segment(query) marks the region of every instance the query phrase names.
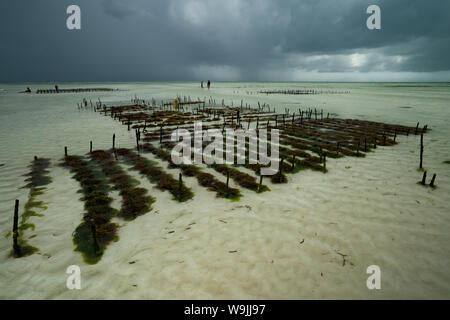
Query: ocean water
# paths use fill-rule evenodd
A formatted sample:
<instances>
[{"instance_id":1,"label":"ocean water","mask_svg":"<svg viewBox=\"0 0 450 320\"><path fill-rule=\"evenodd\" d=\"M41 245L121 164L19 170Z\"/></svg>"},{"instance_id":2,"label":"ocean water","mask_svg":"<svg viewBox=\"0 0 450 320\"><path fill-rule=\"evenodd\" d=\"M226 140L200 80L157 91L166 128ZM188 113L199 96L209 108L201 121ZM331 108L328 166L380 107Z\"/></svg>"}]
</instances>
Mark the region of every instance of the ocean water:
<instances>
[{"instance_id":1,"label":"ocean water","mask_svg":"<svg viewBox=\"0 0 450 320\"><path fill-rule=\"evenodd\" d=\"M61 84L60 88L89 87L108 87L119 89L112 92L67 94L20 94L29 86L34 91L38 88L52 88L54 84L0 84L0 297L5 298L340 298L450 298L449 245L450 209L450 165L442 162L450 159L450 83L253 83L213 82L211 90L201 89L199 82L177 83L79 83ZM364 159L332 159L328 165L330 173L303 172L290 176L289 184L271 187L272 191L262 196L246 192L239 203L230 203L198 188L195 179L185 181L197 193L193 200L183 206L171 201L169 195L159 191L137 174L132 172L157 199L153 211L135 222L122 223L119 241L108 248L100 264L88 267L74 250L70 235L82 219L83 205L79 198L77 182L71 179L69 172L57 166L67 145L70 154L82 155L89 151L89 141L93 141L94 149L110 149L114 133L117 147L134 147L134 133L110 118L90 111L78 110L76 104L84 98L96 102L129 101L136 96L145 99L169 99L178 95L204 99L212 98L232 105L266 103L282 113L288 107L292 112L310 107L321 109L340 118L353 118L412 126L426 124L431 130L425 136L424 166L431 174L436 173L438 188L434 190L416 185L422 174L417 171L419 141L417 136L399 137L400 145L381 148ZM4 237L11 229L15 198L21 201L20 212L28 198L28 189L22 189L28 166L34 155L51 159L50 175L53 180L43 198L48 207L42 218L32 217L36 230L29 231L30 244L38 246L42 253L20 259L8 258L13 239ZM65 289L65 269L73 263L86 269L87 288L76 292ZM380 292L374 293L365 287L365 268L371 264L381 264L388 281ZM278 89L310 89L346 93L307 95L265 95L257 92ZM177 232L193 222L197 229L188 235ZM342 267L341 252L346 253L352 264ZM169 239L166 230L176 229L175 236ZM327 275L327 281L314 271L319 270ZM303 238L306 246L299 249L299 243ZM137 259L136 267L128 263ZM238 250L234 256L228 252Z\"/></svg>"}]
</instances>

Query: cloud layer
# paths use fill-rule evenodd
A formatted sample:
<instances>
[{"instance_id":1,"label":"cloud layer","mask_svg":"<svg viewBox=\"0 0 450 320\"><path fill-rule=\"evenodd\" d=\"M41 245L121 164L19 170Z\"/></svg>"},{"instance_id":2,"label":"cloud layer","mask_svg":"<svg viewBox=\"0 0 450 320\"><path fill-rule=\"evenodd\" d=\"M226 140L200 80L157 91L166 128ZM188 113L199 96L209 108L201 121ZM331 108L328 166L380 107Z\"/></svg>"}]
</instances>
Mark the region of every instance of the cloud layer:
<instances>
[{"instance_id":1,"label":"cloud layer","mask_svg":"<svg viewBox=\"0 0 450 320\"><path fill-rule=\"evenodd\" d=\"M120 0L78 1L30 0L26 1L4 0L0 3L0 82L27 81L123 81L210 80L240 81L307 81L311 80L336 81L450 81L450 20L447 16L450 11L450 2L445 0L424 1L420 0L285 0L281 1L265 0L164 0L158 1L134 0L125 2ZM68 31L65 24L67 6L74 3L81 7L82 31ZM381 6L382 30L367 30L366 25L366 9L371 3Z\"/></svg>"}]
</instances>

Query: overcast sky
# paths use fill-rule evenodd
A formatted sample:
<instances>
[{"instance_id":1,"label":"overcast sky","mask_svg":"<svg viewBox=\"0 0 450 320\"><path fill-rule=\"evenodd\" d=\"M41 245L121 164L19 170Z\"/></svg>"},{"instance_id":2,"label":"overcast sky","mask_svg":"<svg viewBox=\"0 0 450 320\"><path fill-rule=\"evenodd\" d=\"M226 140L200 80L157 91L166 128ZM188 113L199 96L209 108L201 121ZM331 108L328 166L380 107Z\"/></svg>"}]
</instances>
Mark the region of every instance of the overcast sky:
<instances>
[{"instance_id":1,"label":"overcast sky","mask_svg":"<svg viewBox=\"0 0 450 320\"><path fill-rule=\"evenodd\" d=\"M178 80L273 81L450 81L450 1L444 0L189 0L0 0L0 82L63 81L174 81ZM66 9L72 3L81 7L81 30L68 30L66 26ZM366 9L372 3L381 7L381 30L368 30L366 26Z\"/></svg>"}]
</instances>

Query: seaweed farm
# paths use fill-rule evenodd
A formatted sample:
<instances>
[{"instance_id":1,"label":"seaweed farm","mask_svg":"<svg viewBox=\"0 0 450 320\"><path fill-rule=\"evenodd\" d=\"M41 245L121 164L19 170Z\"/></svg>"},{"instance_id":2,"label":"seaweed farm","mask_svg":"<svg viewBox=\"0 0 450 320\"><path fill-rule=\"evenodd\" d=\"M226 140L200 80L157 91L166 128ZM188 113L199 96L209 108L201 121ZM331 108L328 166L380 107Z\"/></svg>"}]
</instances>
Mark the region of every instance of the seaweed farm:
<instances>
[{"instance_id":1,"label":"seaweed farm","mask_svg":"<svg viewBox=\"0 0 450 320\"><path fill-rule=\"evenodd\" d=\"M378 95L363 107L359 103L373 91L348 86L309 86L312 93L302 94L293 92L270 94L258 92L287 90L281 85L270 86L226 84L206 98L201 88L195 89L184 83L125 86L113 91L20 96L23 110L8 107L2 120L4 141L10 141L0 159L3 255L0 277L20 280L6 282L3 297L35 297L43 291L48 298L190 298L247 298L310 297L311 291L302 287L318 287L318 297L335 297L328 289L330 280L336 288L347 281L358 289L348 291L343 297L367 297L365 282L367 265L379 264L387 278L395 272L397 263L405 263L408 277L413 278L434 255L446 256L445 247L438 244L446 241L448 173L444 119L437 111L428 116L403 103L391 104ZM68 290L65 285L67 268L74 265L81 268L82 290ZM396 285L386 281L383 298L395 293ZM433 277L434 288L446 280L438 270ZM39 290L30 292L27 287L31 281ZM411 88L394 88L390 94ZM299 83L298 91L309 87ZM350 98L356 100L345 108ZM380 100L389 107L378 106Z\"/></svg>"},{"instance_id":2,"label":"seaweed farm","mask_svg":"<svg viewBox=\"0 0 450 320\"><path fill-rule=\"evenodd\" d=\"M75 250L80 252L87 263L93 264L98 262L110 243L119 240L119 224L112 222L113 218L131 221L152 211L152 204L157 200L148 189L139 187L139 182L128 174L128 170L134 171L161 191L170 193L173 201L181 203L192 199L196 196L182 177L195 177L198 185L217 197L237 201L244 197L246 192L270 192L272 184L289 183L289 176L307 170L312 170L322 174L327 172L327 161L343 157L364 157L369 152L374 152L378 146L395 146L398 135L424 135L428 127L413 127L352 119L342 119L330 117L329 113L325 116L324 111L311 108L295 112L285 109L285 113L276 113L264 104L258 103L258 108L248 106L233 107L215 104L214 100L205 101L176 98L157 102L153 99L147 101L135 98L130 103L106 104L99 101L94 104L86 99L77 104L78 109L98 113L122 124L124 129L135 133L136 145L129 148L116 148L116 135L112 136L112 147L108 150L93 150L91 140L89 153L85 155L72 155L67 147L59 165L69 170L79 184L85 211L82 216L80 225L74 230L73 239ZM258 134L262 130L269 130L265 142L257 138L240 141L236 138L223 137L225 147L222 154L234 160L228 165L211 158L209 164L175 163L170 152L176 145L171 136L180 130L193 135L197 122L202 122L201 137L213 130L223 133L228 129L251 129ZM38 252L38 248L32 247L21 236L21 231L35 226L27 220L32 216L39 216L35 209L45 210L45 204L37 199L51 181L47 174L50 160L37 158L31 162L26 188L30 188L30 197L21 216L20 226L15 223L12 233L14 238L13 257L22 257ZM279 159L271 159L278 162L278 170L268 175L261 174L261 170L269 165L249 162L251 149L262 142L271 147L271 131L275 128L279 133ZM119 210L110 206L113 199L110 195L111 190L119 191L121 206ZM153 155L158 161L147 159L145 154ZM178 176L169 173L167 169L179 171ZM202 140L202 147L207 147L207 143ZM229 185L232 180L235 187ZM194 150L191 157L196 157ZM206 167L212 172L205 172Z\"/></svg>"},{"instance_id":3,"label":"seaweed farm","mask_svg":"<svg viewBox=\"0 0 450 320\"><path fill-rule=\"evenodd\" d=\"M80 217L81 222L72 234L75 250L81 253L86 263L94 264L99 261L110 243L119 240L120 227L113 219L132 221L152 211L152 204L158 200L151 191L139 186L140 182L128 173L133 170L161 191L170 193L172 200L181 204L196 197L191 187L184 181L183 177L195 177L198 185L217 197L237 202L248 192L262 193L271 191L271 185L289 183L289 175L300 174L305 170L313 170L320 174L328 173L327 161L344 157L365 157L367 153L376 151L378 146L396 146L397 136L422 135L427 132L427 125L419 129L419 123L414 127L353 119L343 119L332 117L320 110L310 108L291 112L287 108L283 114L271 111L270 107L259 103L257 108L248 105L237 107L216 104L214 100L204 101L178 98L160 101L135 98L129 103L104 103L84 100L76 105L80 111L93 112L122 124L123 130L134 131L136 142L135 146L116 148L116 134L112 138L112 145L110 150L94 150L90 140L90 151L85 155L71 155L69 146L64 148L65 155L59 162L59 166L68 170L79 184L85 211ZM219 162L217 153L206 164L190 163L175 163L171 150L177 145L171 138L181 130L186 134L206 136L213 130L223 134L229 129L253 130L257 135L241 142L237 137L222 137L225 144L220 156L232 159L231 163ZM30 197L21 216L21 222L18 226L16 211L13 229L14 244L12 257L23 257L39 251L20 236L22 231L35 226L27 220L32 216L39 216L37 209L46 210L45 204L37 199L52 181L47 175L50 160L36 157L30 165L26 188L30 188ZM280 132L276 142L279 149L279 158L270 160L278 162L278 169L268 174L262 174L262 168L269 168L268 164L254 163L250 161L252 146L261 148L261 143L267 144L268 148L272 148L271 130ZM113 189L119 193L121 204L119 210L111 206ZM268 130L264 142L259 134L263 130ZM198 123L202 124L201 132L194 132ZM208 156L200 152L200 158L205 160ZM157 161L146 158L146 154L153 156ZM196 150L187 156L197 157ZM171 173L175 169L179 171L178 176ZM202 140L202 147L207 147L207 142ZM234 187L230 185L230 180L234 182Z\"/></svg>"}]
</instances>

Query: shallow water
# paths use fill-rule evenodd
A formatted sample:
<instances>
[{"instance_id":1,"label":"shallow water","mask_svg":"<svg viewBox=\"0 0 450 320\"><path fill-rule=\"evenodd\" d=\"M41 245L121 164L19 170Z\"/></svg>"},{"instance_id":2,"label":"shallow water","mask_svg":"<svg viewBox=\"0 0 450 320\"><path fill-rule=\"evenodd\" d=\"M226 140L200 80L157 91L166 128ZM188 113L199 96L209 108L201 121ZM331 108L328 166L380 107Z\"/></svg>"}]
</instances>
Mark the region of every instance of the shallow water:
<instances>
[{"instance_id":1,"label":"shallow water","mask_svg":"<svg viewBox=\"0 0 450 320\"><path fill-rule=\"evenodd\" d=\"M120 90L111 92L68 94L18 94L26 88L51 88L53 84L0 84L0 222L0 298L339 298L450 298L449 248L450 165L441 163L450 159L450 84L330 83L213 83L211 90L201 89L198 83L126 83L64 84L59 87L112 87ZM93 141L94 149L110 149L114 132L117 147L134 147L134 133L110 118L91 111L78 110L76 104L84 97L93 101L129 101L132 97L163 99L172 98L177 95L220 100L240 106L241 100L256 107L258 101L281 111L288 107L293 113L300 108L315 107L343 118L354 118L413 126L418 122L433 130L426 134L424 164L430 175L437 172L437 189L433 190L415 184L422 176L417 170L419 141L417 136L399 137L400 145L381 148L364 159L332 159L328 165L330 172L325 175L309 171L291 175L289 184L270 186L272 191L261 196L245 191L240 203L231 203L199 188L194 178L187 178L186 182L196 194L193 200L181 205L171 200L169 194L154 189L147 180L135 175L157 200L152 212L130 223L121 222L120 241L108 248L102 261L97 266L85 266L78 252L73 252L71 234L81 220L84 205L79 200L78 183L70 178L70 173L56 165L64 154L64 146L68 146L69 154L86 154L89 150L89 141ZM49 205L43 218L34 217L35 231L27 231L27 236L36 235L30 242L40 248L42 254L19 259L8 258L12 240L3 236L11 229L15 198L21 201L21 212L28 197L28 189L22 189L28 166L34 155L52 159L50 174L53 180L43 198ZM365 289L365 268L370 264L384 265L389 281L378 294ZM78 293L65 289L65 267L75 263L86 269L87 287ZM273 95L257 94L261 90L286 88L350 91L344 94L295 95ZM341 257L336 251L348 253L354 265L341 266ZM190 234L180 233L193 221L195 226ZM327 275L327 280L314 272L319 269ZM303 239L306 245L299 250L298 242ZM174 228L178 232L166 234ZM131 260L141 261L130 265Z\"/></svg>"}]
</instances>

